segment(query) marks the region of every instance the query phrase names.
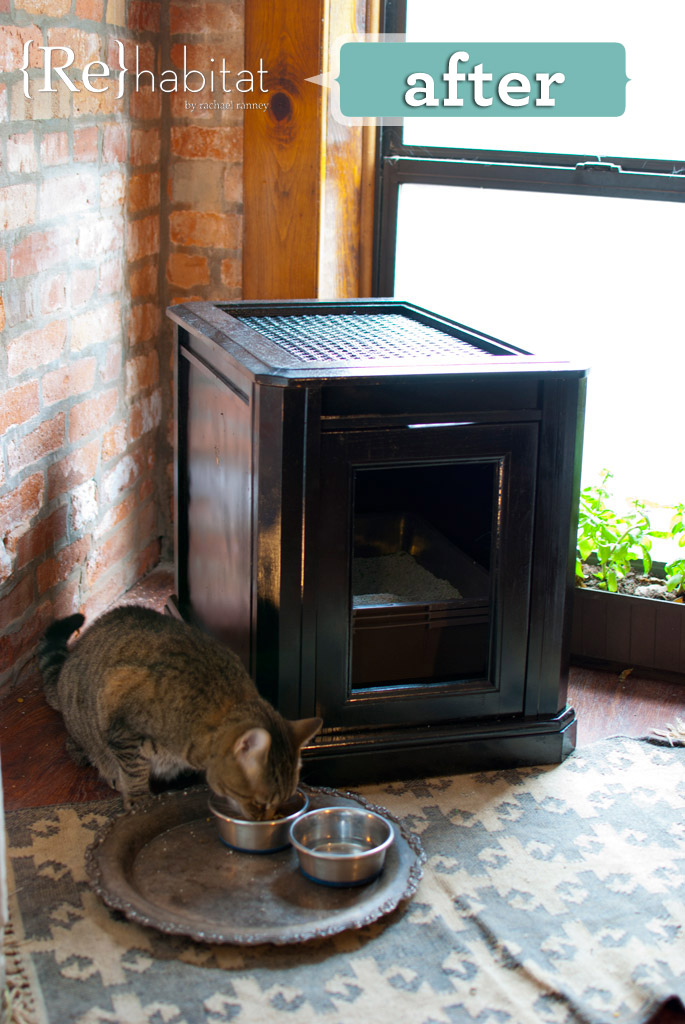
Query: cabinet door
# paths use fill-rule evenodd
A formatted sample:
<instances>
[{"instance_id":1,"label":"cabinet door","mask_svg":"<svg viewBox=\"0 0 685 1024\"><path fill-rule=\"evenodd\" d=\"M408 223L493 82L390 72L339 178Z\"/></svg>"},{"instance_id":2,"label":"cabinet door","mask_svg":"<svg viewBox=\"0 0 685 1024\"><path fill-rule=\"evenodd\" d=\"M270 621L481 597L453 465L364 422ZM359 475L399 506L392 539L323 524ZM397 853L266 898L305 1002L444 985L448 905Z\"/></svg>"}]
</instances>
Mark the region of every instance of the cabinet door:
<instances>
[{"instance_id":1,"label":"cabinet door","mask_svg":"<svg viewBox=\"0 0 685 1024\"><path fill-rule=\"evenodd\" d=\"M537 451L537 425L529 423L497 424L452 424L324 433L321 452L321 519L316 530L317 546L316 692L318 709L328 727L441 722L463 718L522 713L524 703Z\"/></svg>"}]
</instances>

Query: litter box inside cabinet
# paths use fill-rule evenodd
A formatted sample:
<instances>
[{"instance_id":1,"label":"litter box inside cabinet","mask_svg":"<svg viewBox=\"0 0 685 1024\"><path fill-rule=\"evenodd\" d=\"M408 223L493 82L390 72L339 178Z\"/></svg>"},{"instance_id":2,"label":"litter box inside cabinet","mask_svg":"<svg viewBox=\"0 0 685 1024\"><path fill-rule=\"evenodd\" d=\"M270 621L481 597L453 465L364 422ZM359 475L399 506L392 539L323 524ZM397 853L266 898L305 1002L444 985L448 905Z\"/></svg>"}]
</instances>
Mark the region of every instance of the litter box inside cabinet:
<instances>
[{"instance_id":1,"label":"litter box inside cabinet","mask_svg":"<svg viewBox=\"0 0 685 1024\"><path fill-rule=\"evenodd\" d=\"M351 689L356 690L375 685L410 685L424 679L447 682L460 674L467 678L483 678L486 668L489 627L489 573L419 517L404 513L387 515L361 516L356 518L352 567L352 644Z\"/></svg>"},{"instance_id":2,"label":"litter box inside cabinet","mask_svg":"<svg viewBox=\"0 0 685 1024\"><path fill-rule=\"evenodd\" d=\"M567 362L549 362L420 308L393 300L191 303L168 310L176 325L176 597L169 608L235 648L262 692L288 718L322 715L325 728L304 751L304 777L311 782L336 785L425 774L560 761L574 746L575 714L566 704L569 620L586 371Z\"/></svg>"}]
</instances>

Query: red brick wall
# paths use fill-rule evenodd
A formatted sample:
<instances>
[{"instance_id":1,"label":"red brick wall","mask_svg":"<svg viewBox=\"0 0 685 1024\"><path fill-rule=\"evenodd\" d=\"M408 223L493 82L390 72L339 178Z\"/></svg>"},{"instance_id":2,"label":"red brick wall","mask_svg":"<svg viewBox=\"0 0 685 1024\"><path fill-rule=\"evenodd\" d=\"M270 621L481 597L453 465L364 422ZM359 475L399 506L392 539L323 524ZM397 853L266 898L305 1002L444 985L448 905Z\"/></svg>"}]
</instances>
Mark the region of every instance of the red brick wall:
<instances>
[{"instance_id":1,"label":"red brick wall","mask_svg":"<svg viewBox=\"0 0 685 1024\"><path fill-rule=\"evenodd\" d=\"M242 113L234 110L186 108L186 94L131 87L137 45L141 68L181 68L185 43L189 67L206 67L225 56L229 68L242 68L242 0L202 3L141 0L0 0L0 327L4 341L0 354L0 686L15 676L31 658L37 638L51 618L81 608L90 618L116 599L161 557L171 556L171 330L162 312L168 303L196 297L217 299L240 296ZM32 39L32 66L38 69L43 58L36 45L71 46L77 86L85 63L99 59L118 69L116 39L125 42L128 89L118 100L114 81L104 93L71 92L61 83L56 93L39 93L43 69L32 72L31 100L24 97L20 66L25 40ZM218 92L188 96L194 103L224 100Z\"/></svg>"}]
</instances>

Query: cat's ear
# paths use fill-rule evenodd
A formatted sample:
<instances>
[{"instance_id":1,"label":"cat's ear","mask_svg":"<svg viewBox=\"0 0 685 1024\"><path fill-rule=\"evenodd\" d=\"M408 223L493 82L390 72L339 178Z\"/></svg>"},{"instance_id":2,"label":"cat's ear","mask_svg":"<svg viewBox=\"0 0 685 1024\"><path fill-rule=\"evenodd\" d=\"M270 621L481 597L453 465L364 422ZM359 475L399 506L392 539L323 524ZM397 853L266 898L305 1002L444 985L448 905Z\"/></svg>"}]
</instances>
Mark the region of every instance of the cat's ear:
<instances>
[{"instance_id":1,"label":"cat's ear","mask_svg":"<svg viewBox=\"0 0 685 1024\"><path fill-rule=\"evenodd\" d=\"M323 720L319 717L311 718L294 721L290 723L292 727L294 739L298 749L308 742L312 737L318 733L323 724Z\"/></svg>"},{"instance_id":2,"label":"cat's ear","mask_svg":"<svg viewBox=\"0 0 685 1024\"><path fill-rule=\"evenodd\" d=\"M248 779L257 780L261 777L271 745L271 734L266 730L259 727L254 727L243 733L235 742L233 748L233 754L236 761L240 766Z\"/></svg>"}]
</instances>

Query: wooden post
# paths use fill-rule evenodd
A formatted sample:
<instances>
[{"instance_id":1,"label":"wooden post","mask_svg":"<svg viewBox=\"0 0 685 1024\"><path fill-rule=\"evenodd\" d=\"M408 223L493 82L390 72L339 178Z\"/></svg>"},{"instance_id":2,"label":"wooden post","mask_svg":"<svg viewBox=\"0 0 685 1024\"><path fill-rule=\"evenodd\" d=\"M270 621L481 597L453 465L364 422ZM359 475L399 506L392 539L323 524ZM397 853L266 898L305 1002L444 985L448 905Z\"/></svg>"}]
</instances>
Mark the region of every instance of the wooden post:
<instances>
[{"instance_id":1,"label":"wooden post","mask_svg":"<svg viewBox=\"0 0 685 1024\"><path fill-rule=\"evenodd\" d=\"M329 48L339 36L366 30L367 0L305 0L298 4L274 4L268 0L250 0L245 13L245 68L258 69L262 60L268 105L266 113L246 110L244 134L244 206L243 297L247 299L336 298L368 294L370 278L368 184L373 172L368 163L368 130L339 125L329 113L327 91L305 80L328 70Z\"/></svg>"}]
</instances>

